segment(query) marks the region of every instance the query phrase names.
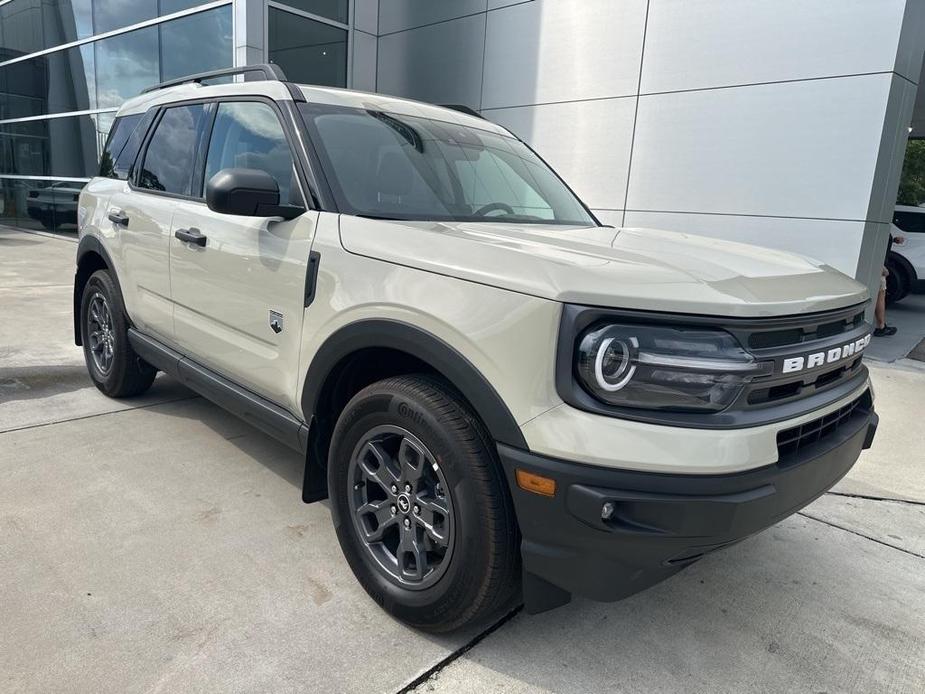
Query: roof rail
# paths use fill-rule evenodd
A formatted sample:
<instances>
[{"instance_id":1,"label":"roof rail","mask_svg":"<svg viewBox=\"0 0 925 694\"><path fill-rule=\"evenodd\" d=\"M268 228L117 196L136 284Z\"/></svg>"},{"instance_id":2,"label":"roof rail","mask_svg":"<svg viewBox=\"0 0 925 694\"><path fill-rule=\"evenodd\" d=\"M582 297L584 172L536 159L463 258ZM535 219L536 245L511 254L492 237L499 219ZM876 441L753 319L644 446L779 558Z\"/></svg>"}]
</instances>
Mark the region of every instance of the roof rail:
<instances>
[{"instance_id":1,"label":"roof rail","mask_svg":"<svg viewBox=\"0 0 925 694\"><path fill-rule=\"evenodd\" d=\"M481 119L485 119L480 113L470 107L465 105L455 104L442 104L440 106L453 110L464 113L468 115L476 117Z\"/></svg>"},{"instance_id":2,"label":"roof rail","mask_svg":"<svg viewBox=\"0 0 925 694\"><path fill-rule=\"evenodd\" d=\"M285 82L287 79L283 71L277 64L258 64L252 65L228 68L194 74L160 83L143 89L141 93L146 93L187 83L200 83L204 80L236 75L245 75L253 73L261 73L264 80Z\"/></svg>"}]
</instances>

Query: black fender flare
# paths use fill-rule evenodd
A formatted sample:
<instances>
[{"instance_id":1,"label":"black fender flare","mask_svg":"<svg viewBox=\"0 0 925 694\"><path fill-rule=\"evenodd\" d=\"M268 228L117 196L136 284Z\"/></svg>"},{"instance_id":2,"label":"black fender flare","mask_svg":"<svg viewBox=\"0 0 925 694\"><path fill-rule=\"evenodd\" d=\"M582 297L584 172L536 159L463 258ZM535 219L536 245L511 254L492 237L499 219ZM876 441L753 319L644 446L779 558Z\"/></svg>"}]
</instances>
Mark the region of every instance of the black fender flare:
<instances>
[{"instance_id":1,"label":"black fender flare","mask_svg":"<svg viewBox=\"0 0 925 694\"><path fill-rule=\"evenodd\" d=\"M99 255L109 270L112 279L121 296L124 296L112 259L98 238L91 235L86 235L79 241L76 256L76 265L73 296L73 316L75 345L81 346L80 317L80 305L84 287L88 277L81 274L81 265L84 258L91 253Z\"/></svg>"},{"instance_id":2,"label":"black fender flare","mask_svg":"<svg viewBox=\"0 0 925 694\"><path fill-rule=\"evenodd\" d=\"M407 353L423 361L445 377L466 399L479 416L496 442L524 450L529 450L519 426L505 403L492 385L470 361L445 341L414 325L389 319L369 319L351 323L339 329L327 338L316 353L307 371L301 398L301 405L306 422L312 422L321 392L332 369L343 359L353 353L366 348L387 348Z\"/></svg>"}]
</instances>

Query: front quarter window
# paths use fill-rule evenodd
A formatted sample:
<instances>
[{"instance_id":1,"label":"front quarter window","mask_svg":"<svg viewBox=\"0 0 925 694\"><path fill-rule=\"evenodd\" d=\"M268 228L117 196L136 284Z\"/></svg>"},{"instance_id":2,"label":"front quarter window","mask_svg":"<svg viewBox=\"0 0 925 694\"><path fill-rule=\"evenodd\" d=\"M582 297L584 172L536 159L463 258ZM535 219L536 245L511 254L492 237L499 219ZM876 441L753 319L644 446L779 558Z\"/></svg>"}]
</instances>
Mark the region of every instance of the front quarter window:
<instances>
[{"instance_id":1,"label":"front quarter window","mask_svg":"<svg viewBox=\"0 0 925 694\"><path fill-rule=\"evenodd\" d=\"M303 114L342 213L381 218L412 220L498 222L595 226L596 222L570 190L528 147L516 139L485 130L431 119L391 114L378 111L303 103Z\"/></svg>"}]
</instances>

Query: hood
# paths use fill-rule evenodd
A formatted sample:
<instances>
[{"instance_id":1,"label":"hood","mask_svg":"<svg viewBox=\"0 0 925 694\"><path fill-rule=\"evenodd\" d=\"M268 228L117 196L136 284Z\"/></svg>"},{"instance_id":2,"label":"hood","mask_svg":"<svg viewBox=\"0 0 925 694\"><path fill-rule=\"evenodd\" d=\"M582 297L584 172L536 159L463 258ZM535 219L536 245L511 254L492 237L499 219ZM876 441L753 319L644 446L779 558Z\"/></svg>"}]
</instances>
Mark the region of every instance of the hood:
<instances>
[{"instance_id":1,"label":"hood","mask_svg":"<svg viewBox=\"0 0 925 694\"><path fill-rule=\"evenodd\" d=\"M525 225L494 223L384 221L341 215L341 244L352 253L561 302L607 307L707 315L752 317L803 314L850 306L868 299L867 288L835 269L799 255L707 237L650 229Z\"/></svg>"}]
</instances>

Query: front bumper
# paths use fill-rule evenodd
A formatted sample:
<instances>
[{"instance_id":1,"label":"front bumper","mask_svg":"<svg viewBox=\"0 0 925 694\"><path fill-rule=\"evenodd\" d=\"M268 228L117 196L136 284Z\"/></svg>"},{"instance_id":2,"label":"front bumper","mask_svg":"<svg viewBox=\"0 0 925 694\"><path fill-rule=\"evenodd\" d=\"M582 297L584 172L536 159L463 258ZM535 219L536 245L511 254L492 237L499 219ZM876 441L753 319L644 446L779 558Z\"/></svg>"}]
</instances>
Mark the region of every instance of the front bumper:
<instances>
[{"instance_id":1,"label":"front bumper","mask_svg":"<svg viewBox=\"0 0 925 694\"><path fill-rule=\"evenodd\" d=\"M758 532L802 508L837 483L855 463L862 449L870 446L879 420L866 393L864 402L821 437L809 437L799 450L774 464L743 472L721 475L695 475L648 473L585 465L542 456L501 445L498 450L507 476L523 538L524 595L527 611L536 612L564 603L573 593L601 601L619 600L657 583L706 555ZM515 481L516 468L554 479L558 487L552 498L521 490ZM614 510L608 519L602 519L602 510L609 502Z\"/></svg>"}]
</instances>

